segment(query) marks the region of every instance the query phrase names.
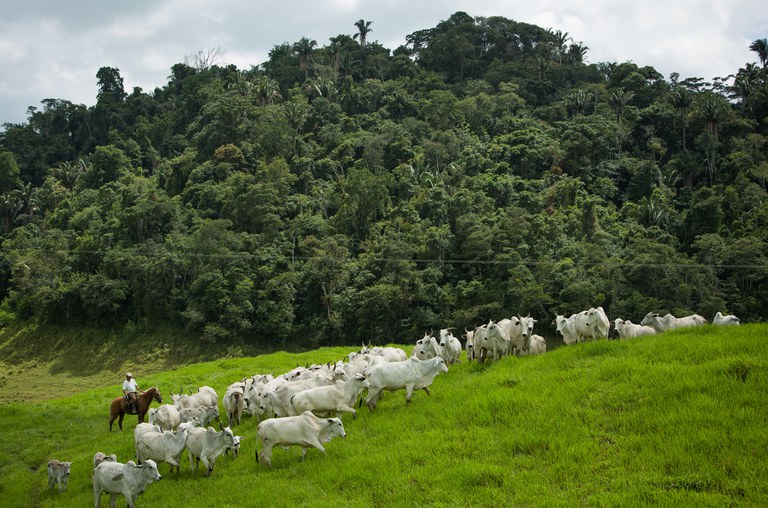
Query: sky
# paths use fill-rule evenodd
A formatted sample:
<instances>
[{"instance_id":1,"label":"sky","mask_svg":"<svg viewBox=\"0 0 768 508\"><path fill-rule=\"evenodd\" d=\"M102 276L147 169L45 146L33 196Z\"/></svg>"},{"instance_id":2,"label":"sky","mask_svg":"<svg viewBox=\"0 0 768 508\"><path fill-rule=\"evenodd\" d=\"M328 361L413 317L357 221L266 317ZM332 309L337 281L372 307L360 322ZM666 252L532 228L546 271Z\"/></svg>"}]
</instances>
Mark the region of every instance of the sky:
<instances>
[{"instance_id":1,"label":"sky","mask_svg":"<svg viewBox=\"0 0 768 508\"><path fill-rule=\"evenodd\" d=\"M747 62L757 62L757 54L747 49L755 39L768 38L768 11L763 0L432 0L213 0L137 0L116 2L105 0L3 0L0 4L0 124L26 122L28 106L39 106L42 99L55 98L92 106L97 92L96 73L101 66L118 67L128 93L137 85L146 91L166 85L171 67L202 50L219 46L224 52L221 64L233 64L245 70L265 62L272 47L286 42L291 44L306 36L317 41L319 48L328 44L329 38L341 34L354 35L356 20L372 21L368 38L392 50L405 43L405 36L418 30L432 28L460 10L474 17L498 16L563 31L589 48L586 58L587 63L631 61L640 66L651 66L666 77L676 71L682 79L689 77L711 78L735 73Z\"/></svg>"}]
</instances>

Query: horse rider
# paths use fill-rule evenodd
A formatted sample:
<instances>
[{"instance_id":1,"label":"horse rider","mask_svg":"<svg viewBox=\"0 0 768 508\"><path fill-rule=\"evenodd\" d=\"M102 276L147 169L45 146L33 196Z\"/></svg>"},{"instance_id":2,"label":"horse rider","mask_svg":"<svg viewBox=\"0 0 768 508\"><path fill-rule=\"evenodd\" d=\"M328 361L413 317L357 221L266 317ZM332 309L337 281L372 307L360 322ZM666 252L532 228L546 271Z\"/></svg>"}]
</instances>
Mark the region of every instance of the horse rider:
<instances>
[{"instance_id":1,"label":"horse rider","mask_svg":"<svg viewBox=\"0 0 768 508\"><path fill-rule=\"evenodd\" d=\"M126 409L125 412L131 414L136 411L136 405L137 391L144 393L144 391L139 388L136 381L130 372L127 372L125 381L123 383L122 388L125 398L125 405Z\"/></svg>"}]
</instances>

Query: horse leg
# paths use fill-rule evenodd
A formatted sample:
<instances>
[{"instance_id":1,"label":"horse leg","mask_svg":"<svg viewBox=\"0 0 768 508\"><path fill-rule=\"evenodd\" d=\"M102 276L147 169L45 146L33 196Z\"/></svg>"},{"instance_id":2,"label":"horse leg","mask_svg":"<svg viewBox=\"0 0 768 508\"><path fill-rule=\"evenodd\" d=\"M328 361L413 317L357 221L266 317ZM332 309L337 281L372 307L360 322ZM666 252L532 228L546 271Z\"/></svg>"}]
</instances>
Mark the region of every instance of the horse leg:
<instances>
[{"instance_id":1,"label":"horse leg","mask_svg":"<svg viewBox=\"0 0 768 508\"><path fill-rule=\"evenodd\" d=\"M122 426L124 415L125 413L121 411L119 414L118 424L121 431L123 430Z\"/></svg>"},{"instance_id":2,"label":"horse leg","mask_svg":"<svg viewBox=\"0 0 768 508\"><path fill-rule=\"evenodd\" d=\"M139 411L138 416L139 423L143 423L144 421L145 414L144 412L140 412Z\"/></svg>"}]
</instances>

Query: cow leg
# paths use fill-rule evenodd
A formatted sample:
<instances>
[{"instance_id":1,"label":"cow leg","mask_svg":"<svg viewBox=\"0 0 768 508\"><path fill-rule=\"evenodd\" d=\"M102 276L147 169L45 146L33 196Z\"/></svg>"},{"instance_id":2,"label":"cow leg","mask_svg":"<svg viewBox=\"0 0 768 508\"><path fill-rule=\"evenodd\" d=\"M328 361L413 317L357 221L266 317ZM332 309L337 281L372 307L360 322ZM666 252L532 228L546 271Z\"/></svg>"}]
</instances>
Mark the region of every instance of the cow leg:
<instances>
[{"instance_id":1,"label":"cow leg","mask_svg":"<svg viewBox=\"0 0 768 508\"><path fill-rule=\"evenodd\" d=\"M376 408L379 397L381 393L381 389L375 388L370 388L367 396L365 400L366 404L371 412Z\"/></svg>"},{"instance_id":2,"label":"cow leg","mask_svg":"<svg viewBox=\"0 0 768 508\"><path fill-rule=\"evenodd\" d=\"M94 487L94 504L95 508L99 508L101 503L101 489L97 487Z\"/></svg>"},{"instance_id":3,"label":"cow leg","mask_svg":"<svg viewBox=\"0 0 768 508\"><path fill-rule=\"evenodd\" d=\"M54 482L54 478L53 476L49 476L48 481L49 486L49 490L53 488Z\"/></svg>"},{"instance_id":4,"label":"cow leg","mask_svg":"<svg viewBox=\"0 0 768 508\"><path fill-rule=\"evenodd\" d=\"M207 471L206 476L208 476L211 474L213 467L211 463L210 463L205 455L201 455L200 459L206 467Z\"/></svg>"},{"instance_id":5,"label":"cow leg","mask_svg":"<svg viewBox=\"0 0 768 508\"><path fill-rule=\"evenodd\" d=\"M116 506L116 502L117 494L110 494L110 508L115 508Z\"/></svg>"},{"instance_id":6,"label":"cow leg","mask_svg":"<svg viewBox=\"0 0 768 508\"><path fill-rule=\"evenodd\" d=\"M353 419L357 420L356 419L356 410L353 408L344 404L337 406L336 411L339 412L350 413L353 415Z\"/></svg>"},{"instance_id":7,"label":"cow leg","mask_svg":"<svg viewBox=\"0 0 768 508\"><path fill-rule=\"evenodd\" d=\"M428 396L431 396L431 391L430 393L429 387L424 387L422 388Z\"/></svg>"},{"instance_id":8,"label":"cow leg","mask_svg":"<svg viewBox=\"0 0 768 508\"><path fill-rule=\"evenodd\" d=\"M406 403L409 404L411 400L412 396L413 393L414 385L410 384L411 385L406 385L405 389L406 391Z\"/></svg>"}]
</instances>

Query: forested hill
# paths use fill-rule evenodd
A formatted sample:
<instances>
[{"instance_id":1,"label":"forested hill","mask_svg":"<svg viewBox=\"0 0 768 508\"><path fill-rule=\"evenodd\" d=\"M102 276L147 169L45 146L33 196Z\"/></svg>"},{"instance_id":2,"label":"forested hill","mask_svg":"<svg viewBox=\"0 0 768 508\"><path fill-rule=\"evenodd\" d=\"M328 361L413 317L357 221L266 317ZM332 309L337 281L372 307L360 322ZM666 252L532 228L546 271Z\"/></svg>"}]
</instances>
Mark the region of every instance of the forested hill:
<instances>
[{"instance_id":1,"label":"forested hill","mask_svg":"<svg viewBox=\"0 0 768 508\"><path fill-rule=\"evenodd\" d=\"M3 318L78 325L174 324L206 342L322 345L363 340L408 342L437 327L468 327L515 314L533 314L545 334L554 312L569 313L602 304L610 317L640 320L649 310L699 313L710 319L716 311L733 312L746 321L766 319L768 288L768 87L765 38L751 44L757 61L715 80L661 76L653 67L627 62L588 63L588 47L564 33L498 17L478 18L459 12L434 27L408 35L406 44L392 50L369 39L374 22L349 23L358 33L330 37L325 45L306 39L274 46L266 62L246 70L217 64L216 54L202 52L190 62L173 65L167 83L150 91L125 89L119 69L106 66L97 71L98 97L94 107L51 98L30 109L27 123L7 124L0 136L0 292Z\"/></svg>"}]
</instances>

